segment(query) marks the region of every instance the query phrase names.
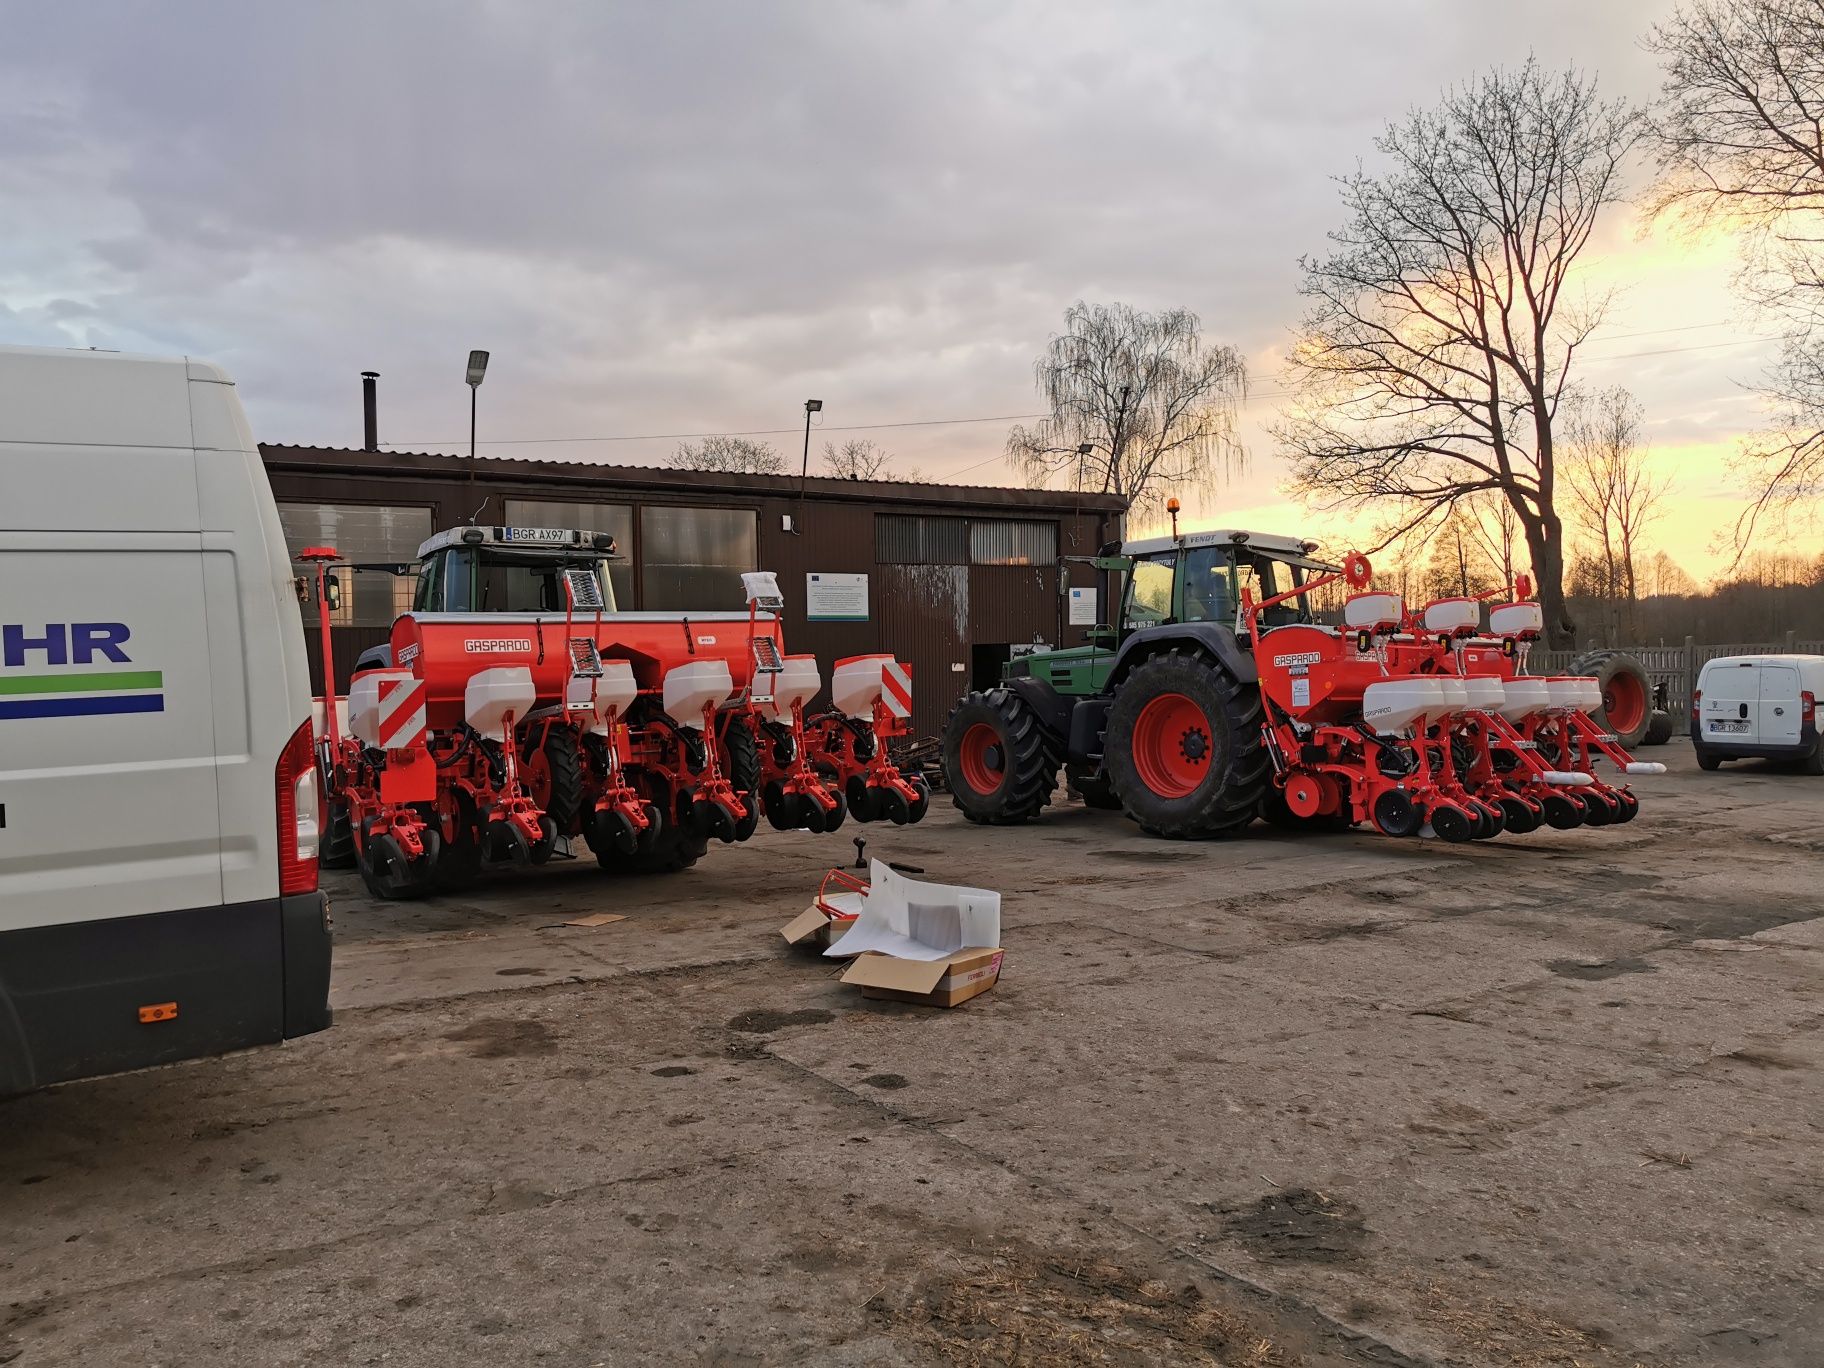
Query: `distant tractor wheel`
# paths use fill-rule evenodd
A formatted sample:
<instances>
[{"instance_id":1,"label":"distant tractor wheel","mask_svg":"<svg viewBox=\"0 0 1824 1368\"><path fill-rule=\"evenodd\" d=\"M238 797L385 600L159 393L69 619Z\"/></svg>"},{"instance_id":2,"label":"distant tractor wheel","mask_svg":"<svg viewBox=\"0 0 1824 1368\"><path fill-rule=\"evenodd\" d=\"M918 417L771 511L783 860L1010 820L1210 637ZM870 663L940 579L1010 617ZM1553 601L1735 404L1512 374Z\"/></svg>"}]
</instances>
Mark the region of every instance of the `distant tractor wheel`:
<instances>
[{"instance_id":1,"label":"distant tractor wheel","mask_svg":"<svg viewBox=\"0 0 1824 1368\"><path fill-rule=\"evenodd\" d=\"M560 724L546 727L542 745L525 747L522 752L520 776L531 802L552 818L559 835L580 833L583 816L583 779L576 734L570 727Z\"/></svg>"},{"instance_id":2,"label":"distant tractor wheel","mask_svg":"<svg viewBox=\"0 0 1824 1368\"><path fill-rule=\"evenodd\" d=\"M327 815L319 848L319 866L328 870L345 870L357 868L359 860L347 801L330 800L325 807Z\"/></svg>"},{"instance_id":3,"label":"distant tractor wheel","mask_svg":"<svg viewBox=\"0 0 1824 1368\"><path fill-rule=\"evenodd\" d=\"M438 892L458 892L473 884L481 873L483 854L476 822L474 802L464 790L454 789L450 792L449 834L442 839L442 847L432 869L432 877ZM443 814L433 811L429 817L444 826Z\"/></svg>"},{"instance_id":4,"label":"distant tractor wheel","mask_svg":"<svg viewBox=\"0 0 1824 1368\"><path fill-rule=\"evenodd\" d=\"M752 835L759 821L758 791L761 774L761 764L757 740L748 722L738 715L731 715L722 735L728 779L746 809L746 815L735 823L734 840L744 841Z\"/></svg>"},{"instance_id":5,"label":"distant tractor wheel","mask_svg":"<svg viewBox=\"0 0 1824 1368\"><path fill-rule=\"evenodd\" d=\"M1622 748L1632 749L1640 745L1647 732L1652 711L1652 692L1646 670L1633 655L1617 650L1599 650L1587 653L1573 660L1567 670L1567 674L1594 677L1601 691L1602 705L1593 718L1601 728L1614 734Z\"/></svg>"},{"instance_id":6,"label":"distant tractor wheel","mask_svg":"<svg viewBox=\"0 0 1824 1368\"><path fill-rule=\"evenodd\" d=\"M1115 792L1105 770L1084 765L1068 765L1065 770L1069 787L1076 792L1086 807L1101 810L1120 810L1122 804Z\"/></svg>"},{"instance_id":7,"label":"distant tractor wheel","mask_svg":"<svg viewBox=\"0 0 1824 1368\"><path fill-rule=\"evenodd\" d=\"M1175 839L1201 839L1237 833L1252 823L1268 786L1268 759L1262 744L1261 705L1258 687L1240 684L1205 656L1172 650L1137 665L1118 688L1108 719L1103 762L1126 811L1150 834Z\"/></svg>"},{"instance_id":8,"label":"distant tractor wheel","mask_svg":"<svg viewBox=\"0 0 1824 1368\"><path fill-rule=\"evenodd\" d=\"M944 736L943 767L954 804L972 822L1000 825L1022 823L1037 815L1050 801L1055 789L1060 758L1037 715L1020 697L1007 689L968 693L952 711Z\"/></svg>"},{"instance_id":9,"label":"distant tractor wheel","mask_svg":"<svg viewBox=\"0 0 1824 1368\"><path fill-rule=\"evenodd\" d=\"M1655 708L1650 712L1647 725L1641 743L1645 746L1656 746L1668 744L1674 731L1674 725L1670 714L1664 709Z\"/></svg>"}]
</instances>

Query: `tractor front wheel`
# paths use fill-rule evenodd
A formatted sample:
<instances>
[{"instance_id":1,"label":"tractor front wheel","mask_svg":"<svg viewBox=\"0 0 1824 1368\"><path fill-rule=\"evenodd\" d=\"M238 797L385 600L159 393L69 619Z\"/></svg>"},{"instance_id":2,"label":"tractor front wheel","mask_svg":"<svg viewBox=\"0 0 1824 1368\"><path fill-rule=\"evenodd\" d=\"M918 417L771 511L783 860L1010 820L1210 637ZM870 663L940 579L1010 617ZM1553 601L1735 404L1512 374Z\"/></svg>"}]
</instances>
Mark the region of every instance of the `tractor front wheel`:
<instances>
[{"instance_id":1,"label":"tractor front wheel","mask_svg":"<svg viewBox=\"0 0 1824 1368\"><path fill-rule=\"evenodd\" d=\"M1240 684L1205 656L1172 650L1139 664L1120 685L1106 725L1104 764L1125 810L1150 834L1175 839L1202 839L1240 832L1253 821L1268 786L1268 760L1262 743L1261 704L1257 686Z\"/></svg>"},{"instance_id":2,"label":"tractor front wheel","mask_svg":"<svg viewBox=\"0 0 1824 1368\"><path fill-rule=\"evenodd\" d=\"M968 693L952 711L944 736L943 767L954 804L971 822L996 825L1022 823L1037 815L1050 801L1055 790L1060 759L1056 746L1034 711L1020 697L1007 689Z\"/></svg>"}]
</instances>

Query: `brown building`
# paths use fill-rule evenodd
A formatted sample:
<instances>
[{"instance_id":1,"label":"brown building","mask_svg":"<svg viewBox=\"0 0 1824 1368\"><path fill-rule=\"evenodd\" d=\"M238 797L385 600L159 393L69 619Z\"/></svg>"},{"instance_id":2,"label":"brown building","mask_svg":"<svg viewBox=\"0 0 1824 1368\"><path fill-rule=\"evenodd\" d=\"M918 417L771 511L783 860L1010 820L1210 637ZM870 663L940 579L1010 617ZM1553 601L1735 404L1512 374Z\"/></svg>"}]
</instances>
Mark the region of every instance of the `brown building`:
<instances>
[{"instance_id":1,"label":"brown building","mask_svg":"<svg viewBox=\"0 0 1824 1368\"><path fill-rule=\"evenodd\" d=\"M351 562L412 562L421 543L437 531L469 523L581 528L614 534L624 560L612 570L617 601L623 609L692 611L741 607L741 571L775 570L786 599L787 647L816 654L826 671L840 657L888 650L913 665L916 734L934 734L960 692L991 680L1014 646L1035 641L1081 645L1087 627L1071 624L1069 588L1094 592L1100 578L1090 565L1074 561L1121 537L1124 502L1116 497L1032 490L809 478L773 476L272 445L261 446L292 554L309 545L331 544ZM334 636L340 688L358 651L387 640L394 616L411 606L412 580L374 572L348 576ZM308 633L314 675L321 679L315 631ZM1079 601L1077 618L1093 607Z\"/></svg>"}]
</instances>

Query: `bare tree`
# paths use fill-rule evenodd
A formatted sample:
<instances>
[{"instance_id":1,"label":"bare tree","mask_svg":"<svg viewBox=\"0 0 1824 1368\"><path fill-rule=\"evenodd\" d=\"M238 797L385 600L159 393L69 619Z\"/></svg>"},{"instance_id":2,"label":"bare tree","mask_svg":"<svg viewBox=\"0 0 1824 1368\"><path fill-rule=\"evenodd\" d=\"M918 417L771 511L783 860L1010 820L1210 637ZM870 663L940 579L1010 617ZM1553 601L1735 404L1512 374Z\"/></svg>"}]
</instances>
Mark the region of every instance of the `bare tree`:
<instances>
[{"instance_id":1,"label":"bare tree","mask_svg":"<svg viewBox=\"0 0 1824 1368\"><path fill-rule=\"evenodd\" d=\"M1054 336L1034 367L1037 387L1051 415L1031 427L1015 426L1005 448L1036 488L1060 479L1068 486L1123 495L1138 516L1155 515L1168 492L1208 493L1245 459L1236 436L1238 404L1245 394L1245 366L1236 348L1203 342L1198 316L1180 308L1145 314L1124 304L1092 305L1079 301L1066 311L1064 332Z\"/></svg>"},{"instance_id":2,"label":"bare tree","mask_svg":"<svg viewBox=\"0 0 1824 1368\"><path fill-rule=\"evenodd\" d=\"M695 442L682 442L671 456L668 463L673 467L686 470L770 474L784 473L785 459L769 444L735 436L712 435Z\"/></svg>"},{"instance_id":3,"label":"bare tree","mask_svg":"<svg viewBox=\"0 0 1824 1368\"><path fill-rule=\"evenodd\" d=\"M898 478L890 469L893 458L890 452L867 439L849 439L839 447L830 441L824 444L823 461L832 477L852 480L893 480Z\"/></svg>"},{"instance_id":4,"label":"bare tree","mask_svg":"<svg viewBox=\"0 0 1824 1368\"><path fill-rule=\"evenodd\" d=\"M1464 497L1489 490L1509 502L1521 527L1553 644L1568 644L1573 633L1563 594L1564 549L1556 498L1554 423L1579 347L1602 319L1607 299L1576 292L1576 266L1603 208L1618 198L1624 161L1639 138L1639 116L1624 102L1599 100L1594 79L1569 71L1551 76L1530 60L1516 71L1492 71L1388 128L1374 144L1391 165L1382 175L1359 170L1341 181L1347 218L1327 255L1301 261L1308 308L1288 369L1297 402L1275 430L1295 454L1295 487L1321 507L1393 506L1389 536L1438 523Z\"/></svg>"},{"instance_id":5,"label":"bare tree","mask_svg":"<svg viewBox=\"0 0 1824 1368\"><path fill-rule=\"evenodd\" d=\"M1622 601L1628 606L1624 625L1631 634L1639 629L1635 608L1641 595L1637 568L1645 556L1642 545L1645 529L1663 513L1663 498L1671 486L1671 478L1654 472L1641 440L1642 407L1625 388L1618 386L1591 393L1574 394L1566 410L1564 478L1572 516L1592 540L1592 567L1598 570L1602 597ZM1587 574L1579 588L1588 593L1592 582Z\"/></svg>"},{"instance_id":6,"label":"bare tree","mask_svg":"<svg viewBox=\"0 0 1824 1368\"><path fill-rule=\"evenodd\" d=\"M1754 499L1735 527L1738 560L1762 519L1811 521L1824 490L1824 0L1693 0L1653 29L1646 45L1666 60L1665 89L1653 126L1660 177L1654 204L1700 225L1717 224L1746 232L1744 282L1751 299L1788 330L1779 359L1767 369L1760 389L1770 403L1773 426L1743 446Z\"/></svg>"},{"instance_id":7,"label":"bare tree","mask_svg":"<svg viewBox=\"0 0 1824 1368\"><path fill-rule=\"evenodd\" d=\"M1458 512L1467 511L1467 529L1479 552L1499 578L1499 585L1512 586L1519 571L1517 555L1521 542L1519 522L1511 503L1496 492L1485 491L1467 497L1458 504Z\"/></svg>"},{"instance_id":8,"label":"bare tree","mask_svg":"<svg viewBox=\"0 0 1824 1368\"><path fill-rule=\"evenodd\" d=\"M1697 593L1696 581L1664 551L1660 549L1647 561L1643 584L1647 596L1690 595Z\"/></svg>"}]
</instances>

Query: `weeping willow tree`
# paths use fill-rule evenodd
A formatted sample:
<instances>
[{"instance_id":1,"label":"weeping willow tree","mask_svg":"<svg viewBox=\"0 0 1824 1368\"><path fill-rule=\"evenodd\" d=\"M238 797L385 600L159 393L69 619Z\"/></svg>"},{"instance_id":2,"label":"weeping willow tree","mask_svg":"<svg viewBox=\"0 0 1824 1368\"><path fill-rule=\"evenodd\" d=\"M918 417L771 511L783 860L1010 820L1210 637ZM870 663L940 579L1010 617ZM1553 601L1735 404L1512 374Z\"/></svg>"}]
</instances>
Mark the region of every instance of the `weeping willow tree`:
<instances>
[{"instance_id":1,"label":"weeping willow tree","mask_svg":"<svg viewBox=\"0 0 1824 1368\"><path fill-rule=\"evenodd\" d=\"M1246 459L1236 435L1238 408L1247 388L1244 362L1235 347L1204 342L1198 316L1183 308L1145 313L1124 304L1092 305L1079 301L1066 310L1064 331L1054 336L1035 366L1035 386L1051 412L1033 426L1015 426L1007 437L1007 452L1035 489L1055 485L1124 496L1137 519L1158 515L1168 494L1200 495L1212 491Z\"/></svg>"}]
</instances>

